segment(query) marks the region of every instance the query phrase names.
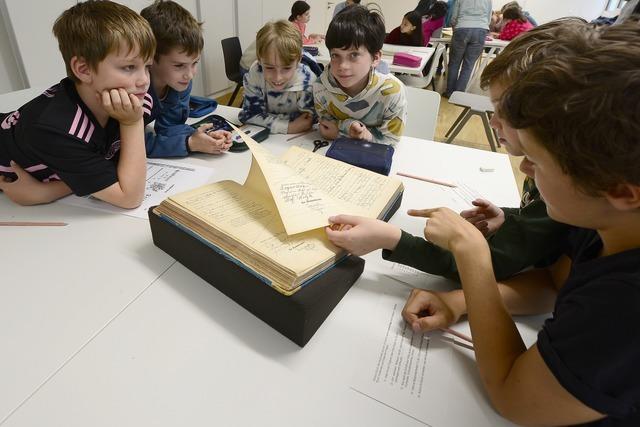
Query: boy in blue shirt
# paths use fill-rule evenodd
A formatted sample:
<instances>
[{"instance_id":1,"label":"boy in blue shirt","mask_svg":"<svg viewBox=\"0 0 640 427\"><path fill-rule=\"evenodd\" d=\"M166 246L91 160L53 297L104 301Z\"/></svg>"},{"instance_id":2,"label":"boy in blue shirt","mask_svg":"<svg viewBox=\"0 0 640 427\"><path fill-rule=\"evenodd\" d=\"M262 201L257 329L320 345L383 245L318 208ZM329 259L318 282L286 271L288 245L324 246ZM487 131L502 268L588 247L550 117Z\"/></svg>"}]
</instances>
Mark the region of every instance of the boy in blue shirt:
<instances>
[{"instance_id":1,"label":"boy in blue shirt","mask_svg":"<svg viewBox=\"0 0 640 427\"><path fill-rule=\"evenodd\" d=\"M516 424L539 425L640 426L640 329L637 317L640 298L640 126L637 107L640 103L640 22L633 20L620 25L596 29L588 25L557 40L557 52L535 62L502 96L500 110L517 130L525 157L520 170L534 178L551 218L572 225L562 257L551 267L527 271L501 283L496 283L486 240L478 229L447 208L425 209L413 214L427 218L424 233L428 240L454 253L464 290L440 294L414 289L402 313L415 331L427 331L454 323L464 314L468 315L480 377L497 411ZM545 321L536 343L527 350L510 315L544 313L553 310L553 316Z\"/></svg>"},{"instance_id":2,"label":"boy in blue shirt","mask_svg":"<svg viewBox=\"0 0 640 427\"><path fill-rule=\"evenodd\" d=\"M117 3L105 1L86 1L69 8L56 20L53 30L65 63L68 77L19 109L7 114L0 114L0 189L14 202L25 205L48 203L73 192L79 196L90 195L122 208L135 208L143 200L146 178L146 161L144 145L144 125L153 119L154 99L148 91L150 82L148 69L155 49L155 40L147 22L130 9Z\"/></svg>"},{"instance_id":3,"label":"boy in blue shirt","mask_svg":"<svg viewBox=\"0 0 640 427\"><path fill-rule=\"evenodd\" d=\"M145 135L147 157L173 157L186 156L192 152L200 152L218 154L228 150L231 145L231 133L222 130L210 132L211 124L204 125L196 130L185 123L189 115L189 103L192 86L192 80L196 73L204 43L202 35L201 24L183 7L172 1L156 0L153 4L143 9L140 14L149 22L157 41L157 46L151 73L152 86L160 101L159 109L154 126L154 132L148 130Z\"/></svg>"}]
</instances>

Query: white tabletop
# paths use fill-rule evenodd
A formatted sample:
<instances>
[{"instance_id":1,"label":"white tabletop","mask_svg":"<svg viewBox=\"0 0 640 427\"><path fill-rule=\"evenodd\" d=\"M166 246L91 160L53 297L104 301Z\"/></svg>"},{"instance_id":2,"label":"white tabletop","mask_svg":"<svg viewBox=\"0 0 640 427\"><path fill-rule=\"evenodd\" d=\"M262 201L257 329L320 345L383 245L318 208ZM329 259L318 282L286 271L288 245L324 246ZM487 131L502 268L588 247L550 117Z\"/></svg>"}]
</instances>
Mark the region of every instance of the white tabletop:
<instances>
[{"instance_id":1,"label":"white tabletop","mask_svg":"<svg viewBox=\"0 0 640 427\"><path fill-rule=\"evenodd\" d=\"M425 47L403 46L398 45L384 44L382 51L383 55L381 60L388 64L390 73L401 73L422 76L422 72L427 62L433 54L436 48L431 47ZM421 61L419 67L408 67L393 64L393 52L405 52L420 57ZM311 45L319 48L319 54L315 58L318 63L327 64L330 62L330 56L329 51L324 43Z\"/></svg>"},{"instance_id":2,"label":"white tabletop","mask_svg":"<svg viewBox=\"0 0 640 427\"><path fill-rule=\"evenodd\" d=\"M6 228L0 230L3 243L3 278L0 293L0 335L4 343L0 358L0 425L5 426L223 425L227 426L257 424L264 426L331 425L416 426L421 423L350 389L351 376L358 365L356 346L370 331L368 319L382 292L405 297L410 290L377 273L373 268L380 260L379 251L368 255L365 272L302 350L155 247L146 220L54 203L36 207L17 207L0 194L0 220L52 220L69 222L67 227ZM403 137L396 151L392 173L400 171L451 181L463 181L499 205L517 206L519 197L507 155ZM480 384L472 352L459 349L452 360L452 386L461 409L440 416L448 420L440 425L507 425L490 406ZM441 187L402 177L406 187L401 208L391 221L413 233L421 233L422 222L403 213L410 207L430 207L443 201ZM229 178L244 181L251 158L247 152L213 156L197 155L181 161L214 167L213 180ZM291 143L311 148L318 134L312 133L288 142L285 136L275 134L261 144L276 152L283 152ZM524 319L520 326L527 343L533 341L539 319ZM238 110L220 106L216 113L231 118ZM479 167L495 169L492 173L481 172Z\"/></svg>"}]
</instances>

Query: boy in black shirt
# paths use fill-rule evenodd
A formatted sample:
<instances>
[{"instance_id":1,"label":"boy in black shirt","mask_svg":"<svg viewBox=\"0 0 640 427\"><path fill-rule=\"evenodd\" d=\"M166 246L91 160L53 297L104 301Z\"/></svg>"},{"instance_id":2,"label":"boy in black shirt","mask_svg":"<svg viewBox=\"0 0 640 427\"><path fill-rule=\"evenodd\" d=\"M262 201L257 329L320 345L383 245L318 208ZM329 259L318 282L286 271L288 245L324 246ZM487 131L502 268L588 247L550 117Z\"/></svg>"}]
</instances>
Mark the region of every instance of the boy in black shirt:
<instances>
[{"instance_id":1,"label":"boy in black shirt","mask_svg":"<svg viewBox=\"0 0 640 427\"><path fill-rule=\"evenodd\" d=\"M154 98L147 92L150 82L148 69L155 50L155 40L147 21L128 8L115 2L90 0L76 5L67 10L56 20L53 29L65 62L68 77L16 111L0 115L0 189L13 201L20 204L36 204L49 202L73 192L81 196L90 194L116 206L132 208L140 204L144 195L146 174L146 162L144 138L144 124L152 120Z\"/></svg>"},{"instance_id":2,"label":"boy in black shirt","mask_svg":"<svg viewBox=\"0 0 640 427\"><path fill-rule=\"evenodd\" d=\"M551 267L528 271L502 283L496 283L486 241L478 229L447 208L427 209L414 213L427 218L424 237L454 254L464 290L446 295L413 290L402 314L415 330L426 331L449 325L468 314L480 376L495 407L504 416L517 424L554 425L583 424L602 426L640 426L640 329L636 314L640 305L640 124L640 22L631 20L620 25L598 29L587 26L557 40L556 52L536 62L504 93L500 108L518 132L525 157L520 168L535 180L551 218L573 225L564 255ZM534 345L526 349L510 314L543 313L553 309L553 316L546 321Z\"/></svg>"}]
</instances>

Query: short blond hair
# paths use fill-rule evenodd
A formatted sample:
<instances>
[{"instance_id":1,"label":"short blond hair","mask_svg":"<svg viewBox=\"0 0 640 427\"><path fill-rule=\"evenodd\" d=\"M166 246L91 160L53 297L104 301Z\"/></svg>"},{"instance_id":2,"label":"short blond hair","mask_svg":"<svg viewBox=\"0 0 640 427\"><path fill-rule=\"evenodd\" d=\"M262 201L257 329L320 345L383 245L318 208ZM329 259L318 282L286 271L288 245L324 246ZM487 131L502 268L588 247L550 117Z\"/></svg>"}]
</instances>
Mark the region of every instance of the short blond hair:
<instances>
[{"instance_id":1,"label":"short blond hair","mask_svg":"<svg viewBox=\"0 0 640 427\"><path fill-rule=\"evenodd\" d=\"M138 49L140 55L145 61L153 58L156 46L155 38L148 22L138 14L124 5L105 0L89 0L77 4L63 12L54 23L53 32L58 41L60 51L65 63L67 75L75 81L79 81L70 67L72 57L82 57L93 70L97 69L98 64L112 52L116 52L122 47L127 47L131 51Z\"/></svg>"},{"instance_id":2,"label":"short blond hair","mask_svg":"<svg viewBox=\"0 0 640 427\"><path fill-rule=\"evenodd\" d=\"M290 22L285 20L266 23L258 32L256 38L256 51L258 59L261 60L265 58L269 49L273 48L278 56L285 65L291 64L300 60L302 55L302 39L300 31Z\"/></svg>"}]
</instances>

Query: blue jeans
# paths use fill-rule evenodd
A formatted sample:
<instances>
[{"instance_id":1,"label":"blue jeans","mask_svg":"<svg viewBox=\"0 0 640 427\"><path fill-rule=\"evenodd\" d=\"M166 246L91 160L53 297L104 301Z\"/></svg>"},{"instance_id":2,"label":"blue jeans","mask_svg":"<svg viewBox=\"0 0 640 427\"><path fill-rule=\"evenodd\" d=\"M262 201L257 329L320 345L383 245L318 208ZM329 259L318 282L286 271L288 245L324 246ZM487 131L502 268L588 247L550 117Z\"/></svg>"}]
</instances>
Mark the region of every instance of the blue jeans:
<instances>
[{"instance_id":1,"label":"blue jeans","mask_svg":"<svg viewBox=\"0 0 640 427\"><path fill-rule=\"evenodd\" d=\"M446 96L450 95L455 91L466 91L466 87L470 78L475 62L481 54L483 49L488 30L477 28L460 28L454 30L452 37L447 74L447 83Z\"/></svg>"}]
</instances>

